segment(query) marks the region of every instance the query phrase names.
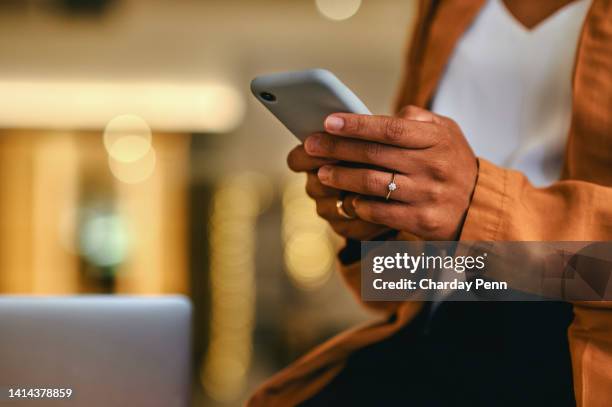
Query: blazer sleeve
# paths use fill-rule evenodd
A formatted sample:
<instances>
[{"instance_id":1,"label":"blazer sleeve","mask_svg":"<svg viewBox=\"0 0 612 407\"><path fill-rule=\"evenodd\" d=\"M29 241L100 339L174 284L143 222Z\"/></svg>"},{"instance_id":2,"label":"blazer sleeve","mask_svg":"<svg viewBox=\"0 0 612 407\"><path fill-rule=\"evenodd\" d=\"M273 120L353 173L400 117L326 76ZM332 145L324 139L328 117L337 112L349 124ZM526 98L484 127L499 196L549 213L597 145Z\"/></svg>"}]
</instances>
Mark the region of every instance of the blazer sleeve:
<instances>
[{"instance_id":1,"label":"blazer sleeve","mask_svg":"<svg viewBox=\"0 0 612 407\"><path fill-rule=\"evenodd\" d=\"M546 188L537 188L530 184L522 173L498 167L483 159L479 159L479 168L478 177L471 204L461 234L461 240L500 241L583 241L612 240L612 188L588 182L573 180L559 181Z\"/></svg>"},{"instance_id":2,"label":"blazer sleeve","mask_svg":"<svg viewBox=\"0 0 612 407\"><path fill-rule=\"evenodd\" d=\"M349 239L343 249L339 251L337 268L344 281L357 301L359 303L367 309L386 316L389 316L395 313L402 303L397 301L364 301L361 297L361 242ZM393 232L384 234L372 240L376 241L399 240L413 240L416 238L403 232L391 231ZM415 300L413 306L419 308L423 305Z\"/></svg>"},{"instance_id":3,"label":"blazer sleeve","mask_svg":"<svg viewBox=\"0 0 612 407\"><path fill-rule=\"evenodd\" d=\"M537 188L530 184L524 175L516 171L500 168L483 159L479 159L479 173L471 204L461 234L461 241L601 241L612 240L612 188L588 182L573 180L559 181L546 188ZM579 406L601 406L612 398L612 301L574 303L574 318L568 333L571 351L576 399Z\"/></svg>"}]
</instances>

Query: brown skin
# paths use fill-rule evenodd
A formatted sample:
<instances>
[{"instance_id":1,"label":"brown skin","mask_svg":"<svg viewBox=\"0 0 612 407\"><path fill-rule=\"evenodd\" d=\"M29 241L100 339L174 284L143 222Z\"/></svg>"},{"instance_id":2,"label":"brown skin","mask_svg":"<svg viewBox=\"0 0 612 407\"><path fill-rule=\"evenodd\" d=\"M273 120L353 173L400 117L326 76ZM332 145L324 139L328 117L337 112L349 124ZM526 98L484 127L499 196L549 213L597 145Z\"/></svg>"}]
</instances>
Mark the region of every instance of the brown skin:
<instances>
[{"instance_id":1,"label":"brown skin","mask_svg":"<svg viewBox=\"0 0 612 407\"><path fill-rule=\"evenodd\" d=\"M566 5L577 0L504 0L504 3L509 12L522 24L528 29L532 29L552 14Z\"/></svg>"},{"instance_id":2,"label":"brown skin","mask_svg":"<svg viewBox=\"0 0 612 407\"><path fill-rule=\"evenodd\" d=\"M451 120L417 107L410 106L402 110L398 117L337 114L330 116L325 123L327 133L312 134L302 146L298 146L289 154L288 163L293 171L309 171L306 190L316 200L318 214L328 221L336 232L343 236L356 239L371 238L389 229L402 230L429 240L451 240L456 238L466 213L475 183L477 171L476 158L457 125ZM344 200L347 211L357 215L358 219L346 220L337 213L335 205L341 190L353 193ZM382 201L392 176L392 171L396 172L395 182L399 186L388 201ZM352 168L340 165L338 161L350 161L378 168ZM333 128L331 118L341 118L344 123L343 128ZM317 177L311 172L319 167Z\"/></svg>"},{"instance_id":3,"label":"brown skin","mask_svg":"<svg viewBox=\"0 0 612 407\"><path fill-rule=\"evenodd\" d=\"M307 154L303 145L299 145L290 152L287 159L289 167L296 172L307 172L306 193L315 200L318 215L327 221L335 232L344 237L359 240L367 240L379 235L388 230L387 227L358 219L348 220L339 215L336 208L336 202L340 196L340 190L323 185L317 176L317 172L319 168L326 164L336 163L338 161L313 157ZM348 194L344 199L344 206L347 212L351 215L356 215L352 206L352 200L357 196L354 194Z\"/></svg>"},{"instance_id":4,"label":"brown skin","mask_svg":"<svg viewBox=\"0 0 612 407\"><path fill-rule=\"evenodd\" d=\"M450 119L416 107L406 107L397 117L381 116L365 116L339 113L328 117L325 123L326 133L312 135L302 144L289 153L288 162L290 169L299 172L308 172L306 191L316 201L318 214L328 221L336 232L345 237L363 240L371 238L390 229L405 231L428 240L452 240L458 237L469 206L477 175L477 160L459 127ZM530 29L573 0L504 0L505 5L518 21ZM349 220L342 218L336 210L336 202L341 190L351 192L344 199L344 206L349 214L356 214L357 219ZM396 172L397 190L393 192L389 201L383 201L393 172ZM339 161L362 163L381 169L351 168L340 165ZM343 126L339 129L330 118L343 119Z\"/></svg>"},{"instance_id":5,"label":"brown skin","mask_svg":"<svg viewBox=\"0 0 612 407\"><path fill-rule=\"evenodd\" d=\"M353 200L354 210L359 219L410 233L427 240L452 240L457 238L470 202L477 175L477 160L459 127L452 120L413 106L403 109L398 117L337 114L328 117L325 123L327 133L310 135L304 144L307 154L315 157L362 163L381 169L363 168L351 168L334 164L326 164L319 169L318 178L324 186L359 194L358 198ZM395 179L398 189L392 193L389 201L380 200L387 194L387 187L392 177L392 172L396 173Z\"/></svg>"}]
</instances>

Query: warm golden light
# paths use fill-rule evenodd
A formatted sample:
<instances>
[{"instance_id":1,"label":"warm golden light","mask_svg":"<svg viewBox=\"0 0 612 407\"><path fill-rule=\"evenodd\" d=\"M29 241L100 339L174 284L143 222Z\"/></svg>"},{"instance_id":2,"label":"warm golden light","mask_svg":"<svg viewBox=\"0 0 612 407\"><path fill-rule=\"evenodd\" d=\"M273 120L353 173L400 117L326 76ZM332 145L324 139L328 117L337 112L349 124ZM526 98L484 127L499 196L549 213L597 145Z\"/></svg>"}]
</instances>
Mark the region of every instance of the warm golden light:
<instances>
[{"instance_id":1,"label":"warm golden light","mask_svg":"<svg viewBox=\"0 0 612 407\"><path fill-rule=\"evenodd\" d=\"M209 230L211 256L210 261L211 309L210 342L204 362L200 370L200 379L208 395L214 399L223 402L232 401L240 397L245 385L246 376L251 362L251 339L254 322L255 281L256 225L258 215L270 203L271 185L268 179L261 175L253 173L244 173L222 179L213 199Z\"/></svg>"},{"instance_id":2,"label":"warm golden light","mask_svg":"<svg viewBox=\"0 0 612 407\"><path fill-rule=\"evenodd\" d=\"M333 264L333 249L330 241L319 233L305 232L296 233L287 240L285 248L285 262L291 276L298 286L308 289L318 287L327 281L331 274L330 271Z\"/></svg>"},{"instance_id":3,"label":"warm golden light","mask_svg":"<svg viewBox=\"0 0 612 407\"><path fill-rule=\"evenodd\" d=\"M356 14L361 5L361 0L316 0L316 5L320 13L327 18L334 20L345 20Z\"/></svg>"},{"instance_id":4,"label":"warm golden light","mask_svg":"<svg viewBox=\"0 0 612 407\"><path fill-rule=\"evenodd\" d=\"M115 160L126 163L133 162L143 157L148 152L151 147L151 130L148 125L142 118L135 115L121 115L114 118L106 125L103 138L105 147L109 155Z\"/></svg>"},{"instance_id":5,"label":"warm golden light","mask_svg":"<svg viewBox=\"0 0 612 407\"><path fill-rule=\"evenodd\" d=\"M218 82L204 83L122 82L32 81L32 80L0 80L0 94L12 96L8 98L0 98L0 123L7 128L82 129L91 129L98 130L106 126L110 118L129 113L143 119L155 132L218 133L228 132L236 128L242 121L245 110L244 96L234 87L228 84Z\"/></svg>"},{"instance_id":6,"label":"warm golden light","mask_svg":"<svg viewBox=\"0 0 612 407\"><path fill-rule=\"evenodd\" d=\"M283 194L282 234L284 242L284 255L286 270L293 283L299 288L308 290L320 287L330 278L334 259L334 248L328 234L328 228L325 222L317 217L315 204L306 194L304 188L304 181L302 177L295 177L286 184Z\"/></svg>"},{"instance_id":7,"label":"warm golden light","mask_svg":"<svg viewBox=\"0 0 612 407\"><path fill-rule=\"evenodd\" d=\"M151 147L143 157L133 162L125 162L117 160L111 155L109 155L108 160L109 166L112 173L116 178L122 182L129 184L134 184L142 182L148 179L154 173L156 162L156 154L154 148Z\"/></svg>"}]
</instances>

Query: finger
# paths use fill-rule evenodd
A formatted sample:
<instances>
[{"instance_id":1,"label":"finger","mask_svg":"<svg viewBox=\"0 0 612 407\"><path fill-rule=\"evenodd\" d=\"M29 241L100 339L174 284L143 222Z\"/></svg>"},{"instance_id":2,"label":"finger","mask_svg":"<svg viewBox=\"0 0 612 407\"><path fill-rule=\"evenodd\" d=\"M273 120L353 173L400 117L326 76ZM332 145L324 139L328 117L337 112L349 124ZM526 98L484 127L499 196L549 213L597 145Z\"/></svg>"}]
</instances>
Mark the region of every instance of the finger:
<instances>
[{"instance_id":1,"label":"finger","mask_svg":"<svg viewBox=\"0 0 612 407\"><path fill-rule=\"evenodd\" d=\"M345 190L343 198L343 208L347 214L351 217L356 218L357 216L354 207L353 202L356 197L357 197L357 194L351 193L347 193Z\"/></svg>"},{"instance_id":2,"label":"finger","mask_svg":"<svg viewBox=\"0 0 612 407\"><path fill-rule=\"evenodd\" d=\"M389 202L385 202L374 200L359 196L353 202L355 210L360 219L370 222L384 225L402 230L405 228L406 218L408 219L406 205L402 203L390 201Z\"/></svg>"},{"instance_id":3,"label":"finger","mask_svg":"<svg viewBox=\"0 0 612 407\"><path fill-rule=\"evenodd\" d=\"M304 146L307 154L318 157L324 157L340 161L344 161L368 164L400 171L407 160L406 154L411 152L405 149L380 143L364 141L339 137L323 133L317 133L308 137L305 141Z\"/></svg>"},{"instance_id":4,"label":"finger","mask_svg":"<svg viewBox=\"0 0 612 407\"><path fill-rule=\"evenodd\" d=\"M389 116L362 115L346 113L334 113L326 118L324 123L326 132L335 135L360 139L407 148L416 149L428 148L436 144L439 137L439 126L435 123L412 120Z\"/></svg>"},{"instance_id":5,"label":"finger","mask_svg":"<svg viewBox=\"0 0 612 407\"><path fill-rule=\"evenodd\" d=\"M389 185L393 179L396 188L391 192L390 199L396 200L409 203L414 201L414 195L418 188L409 176L401 174L396 174L394 179L392 173L373 169L363 168L351 168L339 166L325 165L318 170L318 176L322 184L333 188L376 197L386 197L389 191Z\"/></svg>"},{"instance_id":6,"label":"finger","mask_svg":"<svg viewBox=\"0 0 612 407\"><path fill-rule=\"evenodd\" d=\"M397 116L400 117L411 120L424 122L437 123L438 119L437 115L425 109L412 105L407 105L400 110Z\"/></svg>"},{"instance_id":7,"label":"finger","mask_svg":"<svg viewBox=\"0 0 612 407\"><path fill-rule=\"evenodd\" d=\"M384 168L407 174L422 172L424 168L428 168L433 162L431 158L432 153L431 149L419 149L419 150L400 148L383 144L338 137L324 133L315 133L305 140L304 147L309 155L325 157L339 161L353 162L366 164Z\"/></svg>"},{"instance_id":8,"label":"finger","mask_svg":"<svg viewBox=\"0 0 612 407\"><path fill-rule=\"evenodd\" d=\"M337 198L340 194L341 191L334 188L323 185L315 173L310 172L307 173L306 192L310 197L314 199L318 199L328 197L333 197Z\"/></svg>"},{"instance_id":9,"label":"finger","mask_svg":"<svg viewBox=\"0 0 612 407\"><path fill-rule=\"evenodd\" d=\"M361 196L354 200L355 210L359 218L367 222L375 223L380 225L384 225L397 230L406 230L411 231L415 228L410 223L411 216L410 215L411 206L400 202L395 202L391 201L385 202L369 199Z\"/></svg>"},{"instance_id":10,"label":"finger","mask_svg":"<svg viewBox=\"0 0 612 407\"><path fill-rule=\"evenodd\" d=\"M354 201L355 210L360 219L370 222L387 226L393 229L405 231L425 239L432 240L445 240L448 234L444 227L448 219L445 219L446 211L431 207L421 207L390 201L386 202L378 201L359 196Z\"/></svg>"},{"instance_id":11,"label":"finger","mask_svg":"<svg viewBox=\"0 0 612 407\"><path fill-rule=\"evenodd\" d=\"M288 165L290 169L296 172L300 172L311 171L319 168L323 165L332 163L335 161L328 159L324 158L314 157L306 153L303 145L299 145L292 149L288 155L287 160Z\"/></svg>"},{"instance_id":12,"label":"finger","mask_svg":"<svg viewBox=\"0 0 612 407\"><path fill-rule=\"evenodd\" d=\"M334 197L332 198L321 198L316 200L316 206L317 214L321 217L329 221L344 220L351 220L339 214L337 206L338 198ZM356 195L351 196L347 196L343 198L343 208L348 215L352 217L356 217L355 211L352 202Z\"/></svg>"},{"instance_id":13,"label":"finger","mask_svg":"<svg viewBox=\"0 0 612 407\"><path fill-rule=\"evenodd\" d=\"M439 115L425 109L413 105L409 105L402 108L399 112L397 116L407 119L417 121L434 123L446 127L451 127L456 126L456 123L451 119L445 116Z\"/></svg>"}]
</instances>

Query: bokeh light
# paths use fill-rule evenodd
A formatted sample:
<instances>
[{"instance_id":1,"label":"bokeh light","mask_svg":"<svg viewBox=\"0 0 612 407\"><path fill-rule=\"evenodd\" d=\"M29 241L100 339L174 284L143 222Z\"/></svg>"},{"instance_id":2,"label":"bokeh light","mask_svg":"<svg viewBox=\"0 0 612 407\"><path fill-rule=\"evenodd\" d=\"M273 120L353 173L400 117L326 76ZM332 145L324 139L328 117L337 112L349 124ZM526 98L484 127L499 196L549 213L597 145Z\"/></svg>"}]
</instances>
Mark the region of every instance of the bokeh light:
<instances>
[{"instance_id":1,"label":"bokeh light","mask_svg":"<svg viewBox=\"0 0 612 407\"><path fill-rule=\"evenodd\" d=\"M156 162L156 154L154 148L150 147L144 156L135 161L129 162L120 161L110 154L108 157L108 161L111 172L119 181L129 184L136 184L147 180L154 173Z\"/></svg>"},{"instance_id":2,"label":"bokeh light","mask_svg":"<svg viewBox=\"0 0 612 407\"><path fill-rule=\"evenodd\" d=\"M309 290L322 286L330 278L335 257L333 244L329 236L327 224L316 215L316 207L314 201L307 196L304 189L304 181L302 177L294 177L286 184L283 194L282 234L284 243L284 256L286 270L293 283L299 288Z\"/></svg>"},{"instance_id":3,"label":"bokeh light","mask_svg":"<svg viewBox=\"0 0 612 407\"><path fill-rule=\"evenodd\" d=\"M348 19L357 13L361 5L361 0L316 0L316 6L320 13L327 18L338 21Z\"/></svg>"},{"instance_id":4,"label":"bokeh light","mask_svg":"<svg viewBox=\"0 0 612 407\"><path fill-rule=\"evenodd\" d=\"M78 233L79 221L79 210L75 207L71 207L69 208L64 208L59 215L57 231L58 239L60 246L67 252L73 254L79 254L79 246L77 231Z\"/></svg>"},{"instance_id":5,"label":"bokeh light","mask_svg":"<svg viewBox=\"0 0 612 407\"><path fill-rule=\"evenodd\" d=\"M114 160L126 163L135 161L143 157L148 152L151 147L151 130L145 120L135 115L128 114L115 117L106 125L103 138L105 147L108 153Z\"/></svg>"},{"instance_id":6,"label":"bokeh light","mask_svg":"<svg viewBox=\"0 0 612 407\"><path fill-rule=\"evenodd\" d=\"M210 326L210 342L207 353L200 370L200 379L209 396L218 401L227 402L236 400L244 389L246 377L251 362L252 346L252 334L254 322L255 286L256 223L259 215L269 204L273 193L271 183L264 175L250 172L224 177L214 195L209 227L210 251L211 319Z\"/></svg>"},{"instance_id":7,"label":"bokeh light","mask_svg":"<svg viewBox=\"0 0 612 407\"><path fill-rule=\"evenodd\" d=\"M108 119L128 112L144 119L155 132L212 133L225 133L233 130L241 123L244 117L246 105L243 94L232 85L221 82L197 83L133 82L88 82L66 81L28 80L0 80L0 94L10 94L11 98L4 100L0 99L0 121L7 128L81 129L97 130L107 125Z\"/></svg>"},{"instance_id":8,"label":"bokeh light","mask_svg":"<svg viewBox=\"0 0 612 407\"><path fill-rule=\"evenodd\" d=\"M320 286L327 281L331 274L330 271L334 260L331 242L327 239L323 238L320 233L315 233L304 231L292 235L285 243L285 259L287 268L290 272L290 274L299 287L307 289L315 288Z\"/></svg>"},{"instance_id":9,"label":"bokeh light","mask_svg":"<svg viewBox=\"0 0 612 407\"><path fill-rule=\"evenodd\" d=\"M117 214L93 211L85 213L82 221L79 242L80 251L84 258L99 267L112 267L118 265L125 259L128 249L128 236L126 226L123 221Z\"/></svg>"},{"instance_id":10,"label":"bokeh light","mask_svg":"<svg viewBox=\"0 0 612 407\"><path fill-rule=\"evenodd\" d=\"M213 84L196 88L191 102L191 108L189 113L180 118L185 121L185 125L194 128L198 128L208 132L225 133L234 130L243 120L246 106L243 96L235 87L224 84Z\"/></svg>"}]
</instances>

